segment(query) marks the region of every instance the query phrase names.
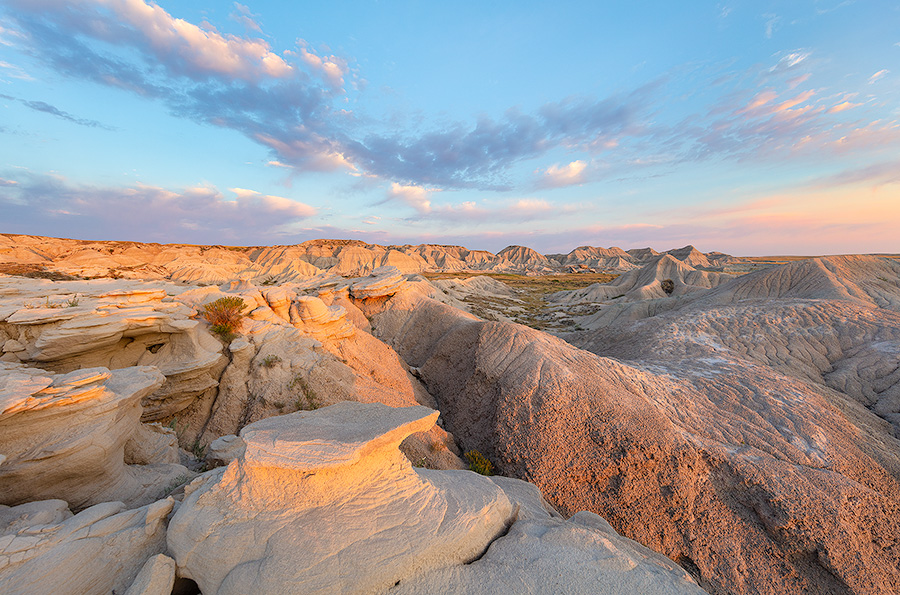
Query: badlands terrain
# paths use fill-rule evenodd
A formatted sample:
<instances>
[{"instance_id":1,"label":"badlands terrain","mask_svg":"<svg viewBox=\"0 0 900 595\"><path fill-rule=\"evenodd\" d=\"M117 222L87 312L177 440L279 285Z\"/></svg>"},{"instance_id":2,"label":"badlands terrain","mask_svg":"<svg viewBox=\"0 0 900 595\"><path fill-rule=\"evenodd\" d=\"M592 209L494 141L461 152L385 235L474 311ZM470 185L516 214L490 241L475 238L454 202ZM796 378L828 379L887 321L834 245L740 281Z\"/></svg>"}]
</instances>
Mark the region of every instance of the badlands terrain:
<instances>
[{"instance_id":1,"label":"badlands terrain","mask_svg":"<svg viewBox=\"0 0 900 595\"><path fill-rule=\"evenodd\" d=\"M744 259L687 247L669 251L586 247L547 256L517 245L495 254L452 246L377 246L360 242L320 240L293 246L237 247L95 242L0 234L0 593L234 594L266 593L534 593L889 594L900 590L900 259L880 256ZM210 309L237 303L234 328L212 325Z\"/></svg>"}]
</instances>

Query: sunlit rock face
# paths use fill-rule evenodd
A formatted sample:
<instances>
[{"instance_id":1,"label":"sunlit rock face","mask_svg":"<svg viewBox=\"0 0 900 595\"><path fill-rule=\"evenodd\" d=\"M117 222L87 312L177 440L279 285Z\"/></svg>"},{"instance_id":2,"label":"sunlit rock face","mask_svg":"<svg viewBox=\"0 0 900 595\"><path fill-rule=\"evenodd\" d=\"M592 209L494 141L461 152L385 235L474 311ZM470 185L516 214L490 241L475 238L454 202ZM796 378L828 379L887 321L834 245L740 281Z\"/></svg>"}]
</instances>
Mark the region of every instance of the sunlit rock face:
<instances>
[{"instance_id":1,"label":"sunlit rock face","mask_svg":"<svg viewBox=\"0 0 900 595\"><path fill-rule=\"evenodd\" d=\"M83 595L89 593L125 593L147 560L165 550L166 520L173 507L173 499L165 499L130 511L120 502L108 502L95 505L73 515L62 500L45 500L12 507L0 506L0 593L51 593L65 595Z\"/></svg>"},{"instance_id":2,"label":"sunlit rock face","mask_svg":"<svg viewBox=\"0 0 900 595\"><path fill-rule=\"evenodd\" d=\"M20 365L0 362L0 453L7 458L0 466L0 504L14 505L40 499L65 499L74 509L116 499L132 506L148 503L161 496L174 478L188 471L177 463L177 451L172 436L146 430L141 423L141 399L163 384L164 377L154 368L140 367L111 371L104 368L89 369L58 375Z\"/></svg>"},{"instance_id":3,"label":"sunlit rock face","mask_svg":"<svg viewBox=\"0 0 900 595\"><path fill-rule=\"evenodd\" d=\"M240 434L247 447L236 461L196 482L169 526L168 543L183 576L194 579L204 593L250 593L381 592L418 572L475 559L512 519L515 510L503 491L488 479L469 472L414 469L397 447L406 436L432 427L438 413L423 407L395 409L381 405L343 402L324 409L271 418L247 426Z\"/></svg>"}]
</instances>

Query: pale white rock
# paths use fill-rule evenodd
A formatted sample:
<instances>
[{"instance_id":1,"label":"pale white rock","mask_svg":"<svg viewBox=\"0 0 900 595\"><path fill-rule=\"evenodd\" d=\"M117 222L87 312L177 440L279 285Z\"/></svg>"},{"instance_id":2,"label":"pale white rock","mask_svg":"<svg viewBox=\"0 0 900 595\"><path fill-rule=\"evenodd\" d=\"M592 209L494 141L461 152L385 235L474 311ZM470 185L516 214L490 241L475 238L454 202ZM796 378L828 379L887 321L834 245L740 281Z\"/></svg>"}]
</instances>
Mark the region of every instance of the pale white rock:
<instances>
[{"instance_id":1,"label":"pale white rock","mask_svg":"<svg viewBox=\"0 0 900 595\"><path fill-rule=\"evenodd\" d=\"M9 505L50 498L65 498L75 509L110 500L119 500L131 505L141 505L160 497L172 479L188 472L182 465L165 462L137 465L126 465L126 444L133 438L141 439L141 432L154 431L140 425L141 399L161 385L165 378L154 368L136 367L113 371L97 368L57 375L19 365L0 363L0 386L4 386L0 412L0 449L8 458L0 469L0 503ZM144 463L155 456L144 453L138 457ZM150 450L152 445L148 444L131 451ZM170 442L170 437L162 436L163 441Z\"/></svg>"},{"instance_id":2,"label":"pale white rock","mask_svg":"<svg viewBox=\"0 0 900 595\"><path fill-rule=\"evenodd\" d=\"M218 438L210 443L205 456L206 461L212 466L221 466L226 465L239 458L243 455L246 448L244 441L238 436L234 435L226 435Z\"/></svg>"},{"instance_id":3,"label":"pale white rock","mask_svg":"<svg viewBox=\"0 0 900 595\"><path fill-rule=\"evenodd\" d=\"M173 559L163 554L158 554L149 558L143 566L134 581L125 592L124 595L170 595L175 581L176 565Z\"/></svg>"},{"instance_id":4,"label":"pale white rock","mask_svg":"<svg viewBox=\"0 0 900 595\"><path fill-rule=\"evenodd\" d=\"M59 501L30 503L10 508L0 507L0 593L52 593L56 595L82 595L90 593L124 593L148 558L165 550L166 519L175 504L170 497L130 511L120 502L107 502L90 507L73 516Z\"/></svg>"},{"instance_id":5,"label":"pale white rock","mask_svg":"<svg viewBox=\"0 0 900 595\"><path fill-rule=\"evenodd\" d=\"M182 575L196 581L205 595L248 593L359 593L382 592L416 573L473 560L503 531L513 515L512 503L491 480L469 472L414 469L397 448L406 436L432 427L439 413L420 406L395 409L383 405L344 402L322 409L270 418L247 426L240 434L246 443L245 453L226 467L210 472L202 483L196 480L170 524L167 542Z\"/></svg>"},{"instance_id":6,"label":"pale white rock","mask_svg":"<svg viewBox=\"0 0 900 595\"><path fill-rule=\"evenodd\" d=\"M605 520L592 512L579 512L567 521L547 515L540 519L518 520L504 536L492 543L486 554L471 564L440 569L401 583L390 592L398 595L453 594L481 593L495 595L514 595L556 593L562 594L653 595L701 595L705 593L685 571L666 557L616 533Z\"/></svg>"}]
</instances>

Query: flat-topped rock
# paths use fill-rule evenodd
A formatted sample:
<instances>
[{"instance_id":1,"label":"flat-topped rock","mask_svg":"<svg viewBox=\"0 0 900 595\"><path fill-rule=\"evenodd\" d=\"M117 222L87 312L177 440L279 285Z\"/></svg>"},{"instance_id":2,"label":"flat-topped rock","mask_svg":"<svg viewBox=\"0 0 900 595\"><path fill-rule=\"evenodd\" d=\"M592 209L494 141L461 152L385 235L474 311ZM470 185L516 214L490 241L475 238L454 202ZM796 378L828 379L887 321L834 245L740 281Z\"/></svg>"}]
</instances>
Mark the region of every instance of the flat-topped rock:
<instances>
[{"instance_id":1,"label":"flat-topped rock","mask_svg":"<svg viewBox=\"0 0 900 595\"><path fill-rule=\"evenodd\" d=\"M274 593L381 592L421 571L474 560L512 519L513 507L502 491L488 479L470 472L415 469L398 449L400 442L412 433L428 429L439 414L421 406L397 409L378 404L345 402L321 409L270 418L247 426L241 433L247 447L243 456L190 485L184 502L169 525L168 543L182 575L194 579L204 593L232 594L253 592Z\"/></svg>"}]
</instances>

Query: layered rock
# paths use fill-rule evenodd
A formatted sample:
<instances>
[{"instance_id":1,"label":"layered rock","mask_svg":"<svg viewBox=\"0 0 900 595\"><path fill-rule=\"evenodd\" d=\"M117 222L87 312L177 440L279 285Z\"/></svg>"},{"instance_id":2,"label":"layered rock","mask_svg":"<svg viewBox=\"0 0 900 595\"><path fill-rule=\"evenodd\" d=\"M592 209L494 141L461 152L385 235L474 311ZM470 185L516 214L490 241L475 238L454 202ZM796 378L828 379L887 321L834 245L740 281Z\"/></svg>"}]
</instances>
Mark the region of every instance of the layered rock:
<instances>
[{"instance_id":1,"label":"layered rock","mask_svg":"<svg viewBox=\"0 0 900 595\"><path fill-rule=\"evenodd\" d=\"M19 365L0 362L0 452L7 457L0 467L0 504L15 505L39 499L65 499L74 509L117 499L131 506L144 504L160 497L176 478L190 473L177 463L177 451L170 437L141 427L141 399L163 384L164 378L155 368L139 367L110 371L102 367L57 375ZM160 436L151 440L146 432Z\"/></svg>"},{"instance_id":2,"label":"layered rock","mask_svg":"<svg viewBox=\"0 0 900 595\"><path fill-rule=\"evenodd\" d=\"M58 372L97 367L115 369L138 365L154 366L166 376L166 383L146 398L144 419L149 421L172 417L202 395L215 391L219 376L227 361L221 352L221 344L210 335L203 324L191 318L196 312L192 307L176 300L167 293L172 287L119 281L61 282L0 278L0 291L5 290L4 311L0 311L0 339L10 337L4 341L5 361L25 362Z\"/></svg>"},{"instance_id":3,"label":"layered rock","mask_svg":"<svg viewBox=\"0 0 900 595\"><path fill-rule=\"evenodd\" d=\"M397 448L405 436L429 429L438 413L423 407L395 409L376 404L342 403L313 412L301 412L254 423L241 432L247 450L236 461L196 482L169 525L168 544L182 575L194 579L205 594L264 592L293 593L383 591L418 572L464 562L475 559L512 519L513 508L505 494L486 478L466 472L415 470Z\"/></svg>"},{"instance_id":4,"label":"layered rock","mask_svg":"<svg viewBox=\"0 0 900 595\"><path fill-rule=\"evenodd\" d=\"M166 520L174 505L173 499L165 499L137 509L127 510L121 502L107 502L90 507L73 516L64 501L52 500L33 502L13 507L0 506L0 591L7 593L50 593L62 595L82 595L88 593L125 593L147 560L165 550Z\"/></svg>"}]
</instances>

